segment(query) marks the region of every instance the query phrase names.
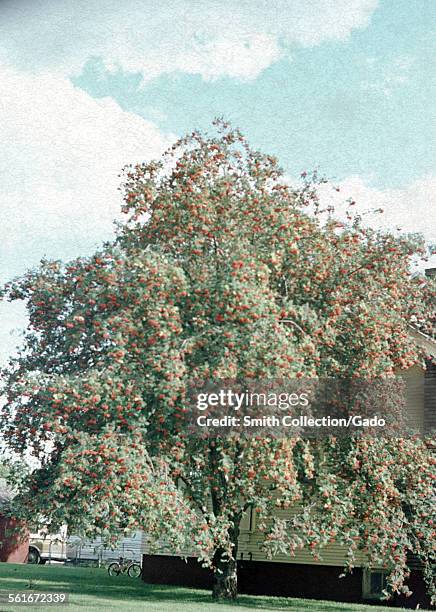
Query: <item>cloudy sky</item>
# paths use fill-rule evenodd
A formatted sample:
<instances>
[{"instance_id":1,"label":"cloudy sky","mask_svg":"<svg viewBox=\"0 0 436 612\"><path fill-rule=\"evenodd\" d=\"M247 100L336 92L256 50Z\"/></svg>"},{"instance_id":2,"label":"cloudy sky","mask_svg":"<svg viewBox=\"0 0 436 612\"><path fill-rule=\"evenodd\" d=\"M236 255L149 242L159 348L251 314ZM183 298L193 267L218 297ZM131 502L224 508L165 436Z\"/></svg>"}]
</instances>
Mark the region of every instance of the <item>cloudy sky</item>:
<instances>
[{"instance_id":1,"label":"cloudy sky","mask_svg":"<svg viewBox=\"0 0 436 612\"><path fill-rule=\"evenodd\" d=\"M156 156L176 137L193 128L207 128L214 117L223 115L243 130L254 145L279 157L289 177L316 167L342 187L341 197L353 196L363 208L381 205L386 211L381 225L423 232L428 240L436 243L435 109L436 2L430 0L198 0L1 0L0 5L0 147L0 284L36 265L42 256L65 259L89 252L112 234L112 221L119 209L118 175L122 165ZM1 304L0 309L0 362L18 342L17 330L24 322L21 305Z\"/></svg>"}]
</instances>

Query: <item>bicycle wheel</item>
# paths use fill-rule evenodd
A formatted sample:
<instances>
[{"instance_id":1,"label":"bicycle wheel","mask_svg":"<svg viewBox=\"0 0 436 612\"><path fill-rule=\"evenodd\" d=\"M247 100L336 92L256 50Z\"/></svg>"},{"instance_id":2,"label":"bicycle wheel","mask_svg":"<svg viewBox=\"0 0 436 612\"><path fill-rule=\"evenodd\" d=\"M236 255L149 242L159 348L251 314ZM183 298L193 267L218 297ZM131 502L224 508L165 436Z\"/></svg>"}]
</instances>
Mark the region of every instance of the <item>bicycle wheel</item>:
<instances>
[{"instance_id":1,"label":"bicycle wheel","mask_svg":"<svg viewBox=\"0 0 436 612\"><path fill-rule=\"evenodd\" d=\"M108 567L108 572L109 576L117 576L120 574L121 568L119 563L117 562L112 562Z\"/></svg>"},{"instance_id":2,"label":"bicycle wheel","mask_svg":"<svg viewBox=\"0 0 436 612\"><path fill-rule=\"evenodd\" d=\"M134 563L129 566L128 573L129 577L134 578L138 578L141 574L141 567L138 563Z\"/></svg>"}]
</instances>

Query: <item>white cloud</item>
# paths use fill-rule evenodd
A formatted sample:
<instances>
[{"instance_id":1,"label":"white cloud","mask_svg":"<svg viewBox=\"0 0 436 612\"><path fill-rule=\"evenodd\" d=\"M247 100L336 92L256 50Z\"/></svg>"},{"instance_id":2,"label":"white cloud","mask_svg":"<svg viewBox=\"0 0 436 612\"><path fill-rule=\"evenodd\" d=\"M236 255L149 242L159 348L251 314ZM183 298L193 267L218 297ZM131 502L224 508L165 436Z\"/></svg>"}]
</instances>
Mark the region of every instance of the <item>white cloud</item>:
<instances>
[{"instance_id":1,"label":"white cloud","mask_svg":"<svg viewBox=\"0 0 436 612\"><path fill-rule=\"evenodd\" d=\"M353 30L366 27L379 0L276 0L269 2L262 0L205 0L201 2L193 0L130 0L124 3L117 0L29 0L18 3L10 1L3 5L0 32L4 55L13 63L30 70L43 70L47 67L63 75L78 73L91 56L101 57L107 66L141 73L146 80L162 74L179 70L188 73L199 74L205 79L213 79L224 75L242 79L252 79L296 46L314 46L326 41L347 39Z\"/></svg>"},{"instance_id":2,"label":"white cloud","mask_svg":"<svg viewBox=\"0 0 436 612\"><path fill-rule=\"evenodd\" d=\"M22 340L21 335L26 323L26 316L24 303L18 302L12 303L4 302L0 302L0 368L5 365L9 356L15 353L15 349L20 345ZM1 397L0 402L1 405Z\"/></svg>"},{"instance_id":3,"label":"white cloud","mask_svg":"<svg viewBox=\"0 0 436 612\"><path fill-rule=\"evenodd\" d=\"M352 176L345 179L337 185L341 191L337 192L330 184L321 185L318 191L323 205L332 205L340 216L344 217L347 206L344 202L349 198L355 201L356 205L352 207L354 212L364 213L364 222L370 226L386 230L399 230L404 233L421 233L429 244L436 244L436 225L434 218L436 207L436 176L428 175L419 178L403 188L391 189L379 189L372 187L360 176ZM433 257L425 267L436 267L436 257ZM382 214L376 212L370 213L366 212L380 208L384 210Z\"/></svg>"},{"instance_id":4,"label":"white cloud","mask_svg":"<svg viewBox=\"0 0 436 612\"><path fill-rule=\"evenodd\" d=\"M368 77L360 83L362 89L369 92L380 93L387 97L391 96L397 89L407 84L410 80L413 70L415 59L407 55L400 55L386 62L381 59L373 58L367 58Z\"/></svg>"},{"instance_id":5,"label":"white cloud","mask_svg":"<svg viewBox=\"0 0 436 612\"><path fill-rule=\"evenodd\" d=\"M119 212L121 201L119 172L126 163L141 161L159 155L172 139L164 137L154 125L133 114L125 112L110 98L95 100L65 79L49 75L30 76L0 67L0 79L2 84L0 138L3 146L0 155L0 174L2 189L0 200L1 219L0 268L0 282L34 264L44 255L52 257L72 257L87 251L98 242L111 236L113 219Z\"/></svg>"}]
</instances>

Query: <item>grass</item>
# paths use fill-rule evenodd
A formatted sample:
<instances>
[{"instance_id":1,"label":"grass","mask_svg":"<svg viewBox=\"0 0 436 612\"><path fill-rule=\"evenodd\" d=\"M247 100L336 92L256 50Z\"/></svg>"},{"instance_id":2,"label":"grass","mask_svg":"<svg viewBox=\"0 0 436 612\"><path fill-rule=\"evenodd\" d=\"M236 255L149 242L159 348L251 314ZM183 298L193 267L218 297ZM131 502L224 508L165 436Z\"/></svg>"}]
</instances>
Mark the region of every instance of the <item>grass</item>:
<instances>
[{"instance_id":1,"label":"grass","mask_svg":"<svg viewBox=\"0 0 436 612\"><path fill-rule=\"evenodd\" d=\"M167 612L230 612L254 610L305 612L375 612L386 611L386 607L359 605L322 601L241 595L234 604L212 602L209 591L176 587L144 584L140 579L132 579L126 576L109 577L105 569L54 565L37 566L0 563L0 592L26 591L30 594L29 583L35 592L47 591L68 592L70 604L65 608L65 612L78 612L119 610L123 612ZM0 612L17 612L17 605L0 602ZM52 604L50 607L31 606L30 610L60 609Z\"/></svg>"}]
</instances>

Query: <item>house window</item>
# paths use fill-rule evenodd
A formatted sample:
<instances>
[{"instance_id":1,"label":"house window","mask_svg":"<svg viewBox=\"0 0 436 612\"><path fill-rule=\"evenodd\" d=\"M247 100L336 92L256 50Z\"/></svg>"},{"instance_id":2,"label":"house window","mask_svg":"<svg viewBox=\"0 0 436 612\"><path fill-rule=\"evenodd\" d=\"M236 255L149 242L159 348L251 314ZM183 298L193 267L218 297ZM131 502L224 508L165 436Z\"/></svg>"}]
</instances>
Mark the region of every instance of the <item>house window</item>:
<instances>
[{"instance_id":1,"label":"house window","mask_svg":"<svg viewBox=\"0 0 436 612\"><path fill-rule=\"evenodd\" d=\"M366 569L363 574L362 595L364 599L381 599L384 595L383 591L387 588L386 572L382 570L378 570Z\"/></svg>"}]
</instances>

